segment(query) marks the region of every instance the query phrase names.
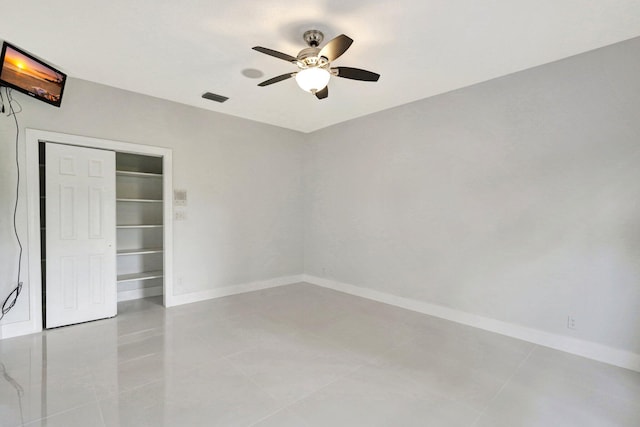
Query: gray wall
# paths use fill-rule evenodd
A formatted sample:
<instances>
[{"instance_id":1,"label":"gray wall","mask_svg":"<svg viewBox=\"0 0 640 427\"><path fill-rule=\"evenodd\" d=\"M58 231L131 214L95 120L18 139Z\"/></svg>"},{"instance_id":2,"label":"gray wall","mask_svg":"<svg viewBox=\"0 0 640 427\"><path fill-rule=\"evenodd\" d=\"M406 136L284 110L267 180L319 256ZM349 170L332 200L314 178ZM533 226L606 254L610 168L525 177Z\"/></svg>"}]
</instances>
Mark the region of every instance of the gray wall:
<instances>
[{"instance_id":1,"label":"gray wall","mask_svg":"<svg viewBox=\"0 0 640 427\"><path fill-rule=\"evenodd\" d=\"M633 40L328 128L311 135L305 156L305 273L435 304L554 333L573 336L640 354L640 111L640 39ZM576 331L566 328L568 314L576 317Z\"/></svg>"},{"instance_id":2,"label":"gray wall","mask_svg":"<svg viewBox=\"0 0 640 427\"><path fill-rule=\"evenodd\" d=\"M32 128L172 148L174 188L188 190L188 220L174 223L174 286L176 295L302 273L303 266L302 249L302 134L287 130L71 78L67 85L62 107L58 109L16 93L15 98L22 104L23 110L18 116L20 126L19 155L22 166L25 162L24 128ZM3 299L14 285L17 268L17 245L13 236L12 217L15 192L14 123L12 118L0 116L0 261L0 295ZM14 310L3 320L4 324L28 319L28 290L27 264L23 261L23 276L26 286ZM23 180L21 187L18 224L23 243L27 250L25 188Z\"/></svg>"}]
</instances>

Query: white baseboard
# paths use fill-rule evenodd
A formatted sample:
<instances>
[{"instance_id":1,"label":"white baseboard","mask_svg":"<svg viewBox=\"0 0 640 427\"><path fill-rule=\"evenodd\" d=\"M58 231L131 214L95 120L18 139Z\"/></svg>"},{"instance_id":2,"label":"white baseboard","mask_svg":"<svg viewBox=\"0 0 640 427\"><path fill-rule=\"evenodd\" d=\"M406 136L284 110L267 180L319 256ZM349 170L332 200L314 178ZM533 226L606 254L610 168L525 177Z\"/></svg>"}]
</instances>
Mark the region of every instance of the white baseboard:
<instances>
[{"instance_id":1,"label":"white baseboard","mask_svg":"<svg viewBox=\"0 0 640 427\"><path fill-rule=\"evenodd\" d=\"M166 306L173 306L191 303L238 294L259 290L302 282L303 280L303 275L294 275L247 283L230 286L198 292L191 293L180 295L174 295L171 299L171 303Z\"/></svg>"},{"instance_id":2,"label":"white baseboard","mask_svg":"<svg viewBox=\"0 0 640 427\"><path fill-rule=\"evenodd\" d=\"M353 285L308 275L302 275L302 281L323 287L388 304L429 315L519 339L543 346L552 348L598 361L640 372L640 354L617 349L604 345L535 329L482 316L409 298L402 297Z\"/></svg>"},{"instance_id":3,"label":"white baseboard","mask_svg":"<svg viewBox=\"0 0 640 427\"><path fill-rule=\"evenodd\" d=\"M28 320L2 325L0 325L0 340L25 335L42 331L42 326L34 324L33 320Z\"/></svg>"},{"instance_id":4,"label":"white baseboard","mask_svg":"<svg viewBox=\"0 0 640 427\"><path fill-rule=\"evenodd\" d=\"M163 286L154 286L152 287L144 288L122 291L117 291L117 300L118 302L131 300L149 297L163 295Z\"/></svg>"},{"instance_id":5,"label":"white baseboard","mask_svg":"<svg viewBox=\"0 0 640 427\"><path fill-rule=\"evenodd\" d=\"M303 275L293 275L231 286L181 295L173 296L170 300L170 304L166 307L191 303L216 298L280 286L298 283L303 281ZM43 328L34 326L34 321L28 320L4 325L0 325L0 339L4 339L24 335L41 332ZM151 296L162 295L162 287L152 287L142 289L118 292L118 301L123 301Z\"/></svg>"}]
</instances>

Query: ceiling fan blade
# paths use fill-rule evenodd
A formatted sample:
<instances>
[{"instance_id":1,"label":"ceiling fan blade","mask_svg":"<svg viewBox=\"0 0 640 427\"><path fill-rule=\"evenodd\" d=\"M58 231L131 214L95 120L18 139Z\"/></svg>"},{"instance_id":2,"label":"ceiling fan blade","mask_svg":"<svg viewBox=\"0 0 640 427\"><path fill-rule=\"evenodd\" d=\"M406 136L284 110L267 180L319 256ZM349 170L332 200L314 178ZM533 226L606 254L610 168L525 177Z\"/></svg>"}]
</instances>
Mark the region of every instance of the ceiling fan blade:
<instances>
[{"instance_id":1,"label":"ceiling fan blade","mask_svg":"<svg viewBox=\"0 0 640 427\"><path fill-rule=\"evenodd\" d=\"M290 78L296 73L288 73L286 74L280 75L270 79L262 82L257 85L261 87L262 87L270 85Z\"/></svg>"},{"instance_id":2,"label":"ceiling fan blade","mask_svg":"<svg viewBox=\"0 0 640 427\"><path fill-rule=\"evenodd\" d=\"M258 46L252 48L252 49L265 54L290 62L296 62L297 58L294 57L287 54L270 49Z\"/></svg>"},{"instance_id":3,"label":"ceiling fan blade","mask_svg":"<svg viewBox=\"0 0 640 427\"><path fill-rule=\"evenodd\" d=\"M316 92L315 95L319 100L324 99L328 97L328 86L325 86L325 88L321 90Z\"/></svg>"},{"instance_id":4,"label":"ceiling fan blade","mask_svg":"<svg viewBox=\"0 0 640 427\"><path fill-rule=\"evenodd\" d=\"M343 34L336 37L327 43L320 51L318 55L327 58L330 62L333 61L342 55L350 46L354 40Z\"/></svg>"},{"instance_id":5,"label":"ceiling fan blade","mask_svg":"<svg viewBox=\"0 0 640 427\"><path fill-rule=\"evenodd\" d=\"M331 69L337 71L337 76L339 77L356 80L365 81L370 81L374 82L378 81L380 75L376 73L366 70L348 67L336 67Z\"/></svg>"}]
</instances>

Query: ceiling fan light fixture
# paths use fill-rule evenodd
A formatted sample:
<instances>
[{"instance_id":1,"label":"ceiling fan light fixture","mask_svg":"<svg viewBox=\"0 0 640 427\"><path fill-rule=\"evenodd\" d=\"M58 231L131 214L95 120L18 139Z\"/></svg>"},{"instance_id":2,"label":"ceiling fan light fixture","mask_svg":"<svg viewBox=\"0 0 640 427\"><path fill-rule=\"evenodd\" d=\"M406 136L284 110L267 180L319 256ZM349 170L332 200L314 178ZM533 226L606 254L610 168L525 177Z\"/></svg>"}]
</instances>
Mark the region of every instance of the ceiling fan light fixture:
<instances>
[{"instance_id":1,"label":"ceiling fan light fixture","mask_svg":"<svg viewBox=\"0 0 640 427\"><path fill-rule=\"evenodd\" d=\"M314 67L301 70L295 76L296 81L300 88L307 92L314 93L323 89L327 86L331 75L329 71L323 68Z\"/></svg>"},{"instance_id":2,"label":"ceiling fan light fixture","mask_svg":"<svg viewBox=\"0 0 640 427\"><path fill-rule=\"evenodd\" d=\"M252 47L256 51L288 62L298 66L298 71L280 75L259 83L258 86L262 87L283 81L295 76L295 80L301 89L314 95L319 100L327 99L329 90L327 85L332 75L336 77L347 79L373 82L378 81L380 75L366 70L349 67L331 67L331 63L343 55L352 44L354 40L343 34L334 38L321 48L319 46L324 36L319 30L306 31L303 37L309 46L301 50L296 57L260 46Z\"/></svg>"}]
</instances>

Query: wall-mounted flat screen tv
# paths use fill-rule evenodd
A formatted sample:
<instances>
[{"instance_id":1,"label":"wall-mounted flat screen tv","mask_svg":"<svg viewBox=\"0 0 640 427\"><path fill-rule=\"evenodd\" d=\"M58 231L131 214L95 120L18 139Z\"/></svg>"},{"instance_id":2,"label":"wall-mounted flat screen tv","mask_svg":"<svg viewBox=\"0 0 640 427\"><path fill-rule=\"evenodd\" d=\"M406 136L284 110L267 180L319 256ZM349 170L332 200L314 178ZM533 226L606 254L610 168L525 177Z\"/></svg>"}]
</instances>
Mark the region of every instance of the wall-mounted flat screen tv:
<instances>
[{"instance_id":1,"label":"wall-mounted flat screen tv","mask_svg":"<svg viewBox=\"0 0 640 427\"><path fill-rule=\"evenodd\" d=\"M6 86L14 89L55 106L60 107L67 75L63 73L30 55L16 47L4 41L0 58L0 86Z\"/></svg>"}]
</instances>

